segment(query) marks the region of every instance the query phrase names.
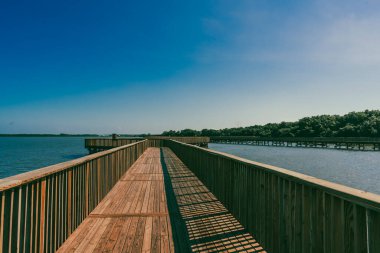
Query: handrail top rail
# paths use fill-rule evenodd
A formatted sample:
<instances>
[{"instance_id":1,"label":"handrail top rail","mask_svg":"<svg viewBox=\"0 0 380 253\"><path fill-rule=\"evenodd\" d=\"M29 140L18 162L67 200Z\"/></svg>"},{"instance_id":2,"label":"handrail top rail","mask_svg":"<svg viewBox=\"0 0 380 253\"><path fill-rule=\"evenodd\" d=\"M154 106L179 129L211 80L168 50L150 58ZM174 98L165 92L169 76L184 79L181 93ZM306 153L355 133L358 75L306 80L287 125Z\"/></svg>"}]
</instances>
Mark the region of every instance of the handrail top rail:
<instances>
[{"instance_id":1,"label":"handrail top rail","mask_svg":"<svg viewBox=\"0 0 380 253\"><path fill-rule=\"evenodd\" d=\"M168 140L173 138L176 139L191 139L206 140L210 138L211 137L205 136L166 136L152 135L150 136L146 136L145 138L150 140L154 139L159 140Z\"/></svg>"},{"instance_id":2,"label":"handrail top rail","mask_svg":"<svg viewBox=\"0 0 380 253\"><path fill-rule=\"evenodd\" d=\"M0 192L7 190L11 188L15 187L40 179L58 172L60 172L70 168L84 163L107 155L126 148L145 142L147 140L141 140L143 141L136 142L122 146L103 151L88 155L75 159L56 164L51 165L30 171L1 179L0 180Z\"/></svg>"},{"instance_id":3,"label":"handrail top rail","mask_svg":"<svg viewBox=\"0 0 380 253\"><path fill-rule=\"evenodd\" d=\"M118 137L115 139L114 139L110 136L111 137L95 137L85 138L85 140L145 140L147 138L141 137Z\"/></svg>"},{"instance_id":4,"label":"handrail top rail","mask_svg":"<svg viewBox=\"0 0 380 253\"><path fill-rule=\"evenodd\" d=\"M205 148L189 144L184 143L171 139L171 141L187 146L197 149L202 150L210 154L218 156L222 156L232 160L236 160L242 163L253 166L259 169L267 170L276 174L282 177L290 179L310 185L323 190L337 196L355 201L365 205L371 208L380 209L380 195L340 184L331 182L329 181L286 169L279 167L258 162L233 155L226 153Z\"/></svg>"},{"instance_id":5,"label":"handrail top rail","mask_svg":"<svg viewBox=\"0 0 380 253\"><path fill-rule=\"evenodd\" d=\"M112 139L112 137L108 137L96 138L98 137L85 138L85 141L90 140L110 140L114 141L121 140L145 140L143 139L150 140L166 140L174 138L177 139L185 139L204 140L210 140L210 137L204 136L146 136L144 137L119 137L115 139Z\"/></svg>"}]
</instances>

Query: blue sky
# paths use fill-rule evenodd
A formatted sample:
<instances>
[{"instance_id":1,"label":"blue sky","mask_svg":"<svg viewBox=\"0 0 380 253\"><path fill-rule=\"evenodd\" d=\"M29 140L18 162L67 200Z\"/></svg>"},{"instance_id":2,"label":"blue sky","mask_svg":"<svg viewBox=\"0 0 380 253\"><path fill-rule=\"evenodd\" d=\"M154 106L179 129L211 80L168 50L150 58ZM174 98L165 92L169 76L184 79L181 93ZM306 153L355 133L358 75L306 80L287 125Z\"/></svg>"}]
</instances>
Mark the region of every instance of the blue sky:
<instances>
[{"instance_id":1,"label":"blue sky","mask_svg":"<svg viewBox=\"0 0 380 253\"><path fill-rule=\"evenodd\" d=\"M63 1L6 1L0 2L0 133L160 133L164 130L190 128L220 128L296 120L304 116L320 114L342 114L351 111L380 108L380 2L373 0L362 1L358 0L339 1L335 0L301 1L260 0L240 1Z\"/></svg>"}]
</instances>

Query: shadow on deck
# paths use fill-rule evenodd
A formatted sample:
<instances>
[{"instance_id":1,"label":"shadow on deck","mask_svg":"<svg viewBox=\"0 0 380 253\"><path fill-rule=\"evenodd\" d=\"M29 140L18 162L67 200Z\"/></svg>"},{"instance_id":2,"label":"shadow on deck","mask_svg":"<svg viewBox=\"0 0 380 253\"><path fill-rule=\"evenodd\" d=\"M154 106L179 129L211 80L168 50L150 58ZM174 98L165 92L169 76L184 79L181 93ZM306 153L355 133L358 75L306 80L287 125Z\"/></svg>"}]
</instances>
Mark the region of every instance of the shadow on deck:
<instances>
[{"instance_id":1,"label":"shadow on deck","mask_svg":"<svg viewBox=\"0 0 380 253\"><path fill-rule=\"evenodd\" d=\"M228 211L223 205L175 155L169 148L149 148L134 164L100 203L66 241L58 251L63 252L182 252L265 252L262 248L244 228Z\"/></svg>"},{"instance_id":2,"label":"shadow on deck","mask_svg":"<svg viewBox=\"0 0 380 253\"><path fill-rule=\"evenodd\" d=\"M248 232L244 228L200 181L174 154L169 148L161 148L161 162L164 174L166 194L169 211L173 232L173 238L176 251L182 252L265 252L262 248Z\"/></svg>"}]
</instances>

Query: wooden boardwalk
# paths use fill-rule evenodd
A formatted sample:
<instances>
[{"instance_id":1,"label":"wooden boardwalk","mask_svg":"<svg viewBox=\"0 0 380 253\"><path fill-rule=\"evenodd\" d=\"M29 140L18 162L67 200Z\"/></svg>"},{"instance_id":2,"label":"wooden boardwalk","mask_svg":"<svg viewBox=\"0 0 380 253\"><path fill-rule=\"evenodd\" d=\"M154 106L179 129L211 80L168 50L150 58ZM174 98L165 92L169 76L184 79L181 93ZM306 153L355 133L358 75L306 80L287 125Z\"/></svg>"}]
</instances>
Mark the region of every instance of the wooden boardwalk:
<instances>
[{"instance_id":1,"label":"wooden boardwalk","mask_svg":"<svg viewBox=\"0 0 380 253\"><path fill-rule=\"evenodd\" d=\"M181 161L180 161L169 148L149 148L145 152L125 174L109 193L74 232L70 236L57 252L182 252L265 252L254 239L215 197Z\"/></svg>"}]
</instances>

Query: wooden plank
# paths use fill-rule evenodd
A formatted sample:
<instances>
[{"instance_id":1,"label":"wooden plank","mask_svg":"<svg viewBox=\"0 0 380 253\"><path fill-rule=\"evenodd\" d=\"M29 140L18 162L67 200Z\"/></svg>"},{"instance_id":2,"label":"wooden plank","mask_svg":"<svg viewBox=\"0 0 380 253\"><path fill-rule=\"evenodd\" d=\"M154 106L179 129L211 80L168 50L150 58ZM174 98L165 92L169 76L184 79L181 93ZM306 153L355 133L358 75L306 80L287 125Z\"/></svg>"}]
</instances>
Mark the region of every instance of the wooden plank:
<instances>
[{"instance_id":1,"label":"wooden plank","mask_svg":"<svg viewBox=\"0 0 380 253\"><path fill-rule=\"evenodd\" d=\"M106 248L108 243L109 243L111 234L117 222L119 222L120 219L110 219L110 223L109 223L104 231L101 236L99 240L97 241L96 246L93 251L94 252L104 252ZM101 220L103 219L99 219L97 220Z\"/></svg>"},{"instance_id":2,"label":"wooden plank","mask_svg":"<svg viewBox=\"0 0 380 253\"><path fill-rule=\"evenodd\" d=\"M101 251L126 252L153 251L160 252L162 238L167 241L168 249L172 240L167 233L162 236L159 231L161 218L164 218L164 224L168 232L171 228L167 223L168 212L165 194L163 184L163 174L161 164L153 164L160 160L150 158L159 158L159 149L148 149L141 158L137 160L133 167L121 176L122 180L118 182L93 211L88 216L84 221L85 226L80 226L68 239L61 248L67 250L74 248L76 251L81 250L96 252ZM86 220L94 220L98 222L106 219L110 220L108 224L94 226L92 222ZM130 181L138 175L144 175L145 180L139 181ZM156 176L149 175L160 175L161 180L157 180ZM81 238L80 242L72 237ZM97 233L92 230L99 230ZM163 203L164 207L160 207Z\"/></svg>"},{"instance_id":3,"label":"wooden plank","mask_svg":"<svg viewBox=\"0 0 380 253\"><path fill-rule=\"evenodd\" d=\"M104 218L106 219L97 219L97 226L92 228L76 250L76 252L93 252L100 239L104 232L107 228L110 223L112 223L112 219L108 218Z\"/></svg>"},{"instance_id":4,"label":"wooden plank","mask_svg":"<svg viewBox=\"0 0 380 253\"><path fill-rule=\"evenodd\" d=\"M112 252L117 242L119 236L124 225L124 218L120 218L115 220L114 225L112 229L109 234L107 242L103 248L102 249L103 252ZM107 233L104 233L104 235L107 235Z\"/></svg>"},{"instance_id":5,"label":"wooden plank","mask_svg":"<svg viewBox=\"0 0 380 253\"><path fill-rule=\"evenodd\" d=\"M122 251L120 252L131 252L132 245L135 235L137 227L138 221L139 221L139 217L133 217L132 219L131 217L131 222L130 227L128 231L127 236L125 239L124 245Z\"/></svg>"},{"instance_id":6,"label":"wooden plank","mask_svg":"<svg viewBox=\"0 0 380 253\"><path fill-rule=\"evenodd\" d=\"M140 217L139 216L138 221L136 231L134 235L134 239L132 244L131 247L131 252L141 252L145 230L145 228L146 218Z\"/></svg>"},{"instance_id":7,"label":"wooden plank","mask_svg":"<svg viewBox=\"0 0 380 253\"><path fill-rule=\"evenodd\" d=\"M160 229L159 231L160 225L160 217L152 217L152 233L151 246L150 248L151 252L160 252L160 238L161 240L160 233Z\"/></svg>"},{"instance_id":8,"label":"wooden plank","mask_svg":"<svg viewBox=\"0 0 380 253\"><path fill-rule=\"evenodd\" d=\"M122 218L121 220L123 221L123 225L119 235L115 243L115 245L113 249L113 252L123 252L123 248L125 244L127 236L128 236L128 231L130 231L130 227L132 220L132 218Z\"/></svg>"},{"instance_id":9,"label":"wooden plank","mask_svg":"<svg viewBox=\"0 0 380 253\"><path fill-rule=\"evenodd\" d=\"M145 222L144 235L143 241L142 244L142 252L145 253L149 252L151 251L152 241L152 236L153 218L151 217L147 217Z\"/></svg>"},{"instance_id":10,"label":"wooden plank","mask_svg":"<svg viewBox=\"0 0 380 253\"><path fill-rule=\"evenodd\" d=\"M96 219L85 219L82 223L73 233L58 250L57 252L68 252L78 247L83 240L93 228L98 220Z\"/></svg>"}]
</instances>

